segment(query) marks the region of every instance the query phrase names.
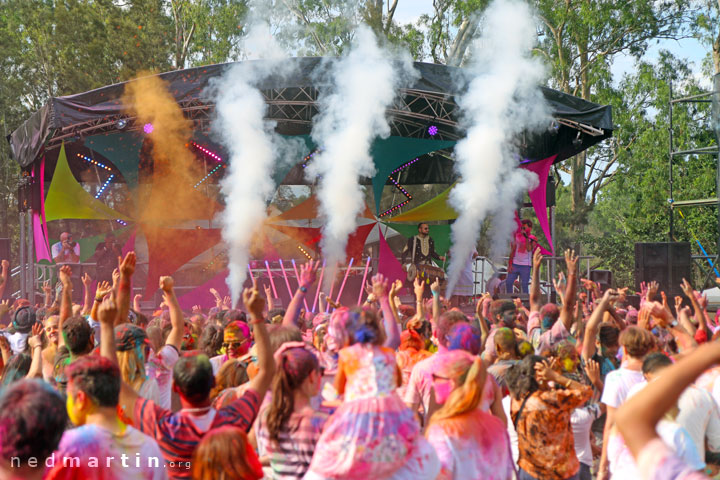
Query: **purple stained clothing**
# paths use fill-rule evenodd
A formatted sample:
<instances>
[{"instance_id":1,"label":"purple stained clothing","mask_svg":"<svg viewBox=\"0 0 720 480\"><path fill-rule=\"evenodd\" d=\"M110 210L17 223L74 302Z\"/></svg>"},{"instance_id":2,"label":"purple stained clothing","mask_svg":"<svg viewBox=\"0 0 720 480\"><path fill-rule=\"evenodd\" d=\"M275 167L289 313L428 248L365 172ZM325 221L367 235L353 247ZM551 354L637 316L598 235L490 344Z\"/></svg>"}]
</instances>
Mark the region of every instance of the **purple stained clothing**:
<instances>
[{"instance_id":1,"label":"purple stained clothing","mask_svg":"<svg viewBox=\"0 0 720 480\"><path fill-rule=\"evenodd\" d=\"M48 469L44 478L48 480L90 479L95 480L119 480L127 478L149 480L167 479L167 470L161 450L155 440L132 427L128 426L122 434L116 434L98 425L88 424L65 432L60 442L58 449L46 463Z\"/></svg>"},{"instance_id":2,"label":"purple stained clothing","mask_svg":"<svg viewBox=\"0 0 720 480\"><path fill-rule=\"evenodd\" d=\"M704 474L695 470L672 452L672 450L659 438L655 438L644 446L636 460L637 466L641 474L642 480L707 480L710 478Z\"/></svg>"}]
</instances>

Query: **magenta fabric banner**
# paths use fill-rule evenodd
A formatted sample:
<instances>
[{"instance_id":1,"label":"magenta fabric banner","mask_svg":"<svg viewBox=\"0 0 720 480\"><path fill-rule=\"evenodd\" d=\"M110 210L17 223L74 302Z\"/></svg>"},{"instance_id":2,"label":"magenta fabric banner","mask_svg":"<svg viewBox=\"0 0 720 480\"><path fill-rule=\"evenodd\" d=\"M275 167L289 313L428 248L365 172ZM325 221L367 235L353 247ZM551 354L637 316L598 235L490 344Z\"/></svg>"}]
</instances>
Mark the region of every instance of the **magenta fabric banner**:
<instances>
[{"instance_id":1,"label":"magenta fabric banner","mask_svg":"<svg viewBox=\"0 0 720 480\"><path fill-rule=\"evenodd\" d=\"M554 155L543 160L527 164L521 165L521 167L538 175L539 182L537 187L528 193L541 228L547 240L551 250L554 256L554 247L549 224L546 201L546 189L549 171L557 155Z\"/></svg>"},{"instance_id":2,"label":"magenta fabric banner","mask_svg":"<svg viewBox=\"0 0 720 480\"><path fill-rule=\"evenodd\" d=\"M379 273L381 273L392 282L398 279L405 281L406 274L401 264L397 259L387 243L385 239L381 228L380 227L379 238L379 254L378 267Z\"/></svg>"},{"instance_id":3,"label":"magenta fabric banner","mask_svg":"<svg viewBox=\"0 0 720 480\"><path fill-rule=\"evenodd\" d=\"M37 261L45 260L52 261L46 239L42 227L40 216L38 212L33 212L33 233L36 256Z\"/></svg>"}]
</instances>

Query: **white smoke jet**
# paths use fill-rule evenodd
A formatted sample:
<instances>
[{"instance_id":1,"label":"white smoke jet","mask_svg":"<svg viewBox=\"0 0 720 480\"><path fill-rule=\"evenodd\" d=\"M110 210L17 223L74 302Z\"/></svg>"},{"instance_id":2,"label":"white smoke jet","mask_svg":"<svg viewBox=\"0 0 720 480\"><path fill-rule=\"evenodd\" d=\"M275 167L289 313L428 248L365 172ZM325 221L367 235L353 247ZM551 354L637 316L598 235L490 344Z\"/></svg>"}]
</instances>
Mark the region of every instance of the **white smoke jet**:
<instances>
[{"instance_id":1,"label":"white smoke jet","mask_svg":"<svg viewBox=\"0 0 720 480\"><path fill-rule=\"evenodd\" d=\"M380 47L373 33L368 27L361 25L357 29L352 47L348 54L330 65L329 72L333 82L328 92L323 92L319 100L319 111L314 120L312 138L321 149L307 169L309 178L320 176L318 194L320 213L323 223L321 246L328 270L324 290L329 291L338 263L345 260L345 252L348 236L357 228L357 216L361 213L364 203L364 192L358 181L361 176L371 177L376 171L369 151L376 136L387 137L391 132L385 115L387 107L392 103L400 83L414 80L416 73L407 56L393 60L390 54Z\"/></svg>"},{"instance_id":2,"label":"white smoke jet","mask_svg":"<svg viewBox=\"0 0 720 480\"><path fill-rule=\"evenodd\" d=\"M288 149L288 141L274 132L274 123L264 121L267 106L256 84L271 75L286 75L291 62L284 61L286 57L271 35L266 24L252 25L245 43L251 57L257 56L268 60L243 62L232 67L210 87L214 90L217 116L213 128L230 155L227 174L221 183L221 189L226 201L226 207L222 215L222 234L228 248L229 274L227 281L231 294L233 305L237 304L248 273L249 251L253 237L266 218L266 203L276 189L271 174L279 156Z\"/></svg>"},{"instance_id":3,"label":"white smoke jet","mask_svg":"<svg viewBox=\"0 0 720 480\"><path fill-rule=\"evenodd\" d=\"M493 214L492 251L497 254L507 242L514 228L513 212L517 198L537 181L536 175L517 168L517 149L511 142L519 133L546 126L550 121L550 111L537 85L543 80L545 70L542 64L531 58L531 49L535 41L536 29L532 14L526 3L518 1L496 0L487 9L484 22L483 34L473 46L471 63L466 70L470 80L467 90L457 102L463 113L462 123L466 130L466 135L455 147L456 168L461 180L451 192L449 200L459 215L452 227L452 245L446 296L451 295L462 271L470 260L471 254L477 240L482 222L489 214Z\"/></svg>"}]
</instances>

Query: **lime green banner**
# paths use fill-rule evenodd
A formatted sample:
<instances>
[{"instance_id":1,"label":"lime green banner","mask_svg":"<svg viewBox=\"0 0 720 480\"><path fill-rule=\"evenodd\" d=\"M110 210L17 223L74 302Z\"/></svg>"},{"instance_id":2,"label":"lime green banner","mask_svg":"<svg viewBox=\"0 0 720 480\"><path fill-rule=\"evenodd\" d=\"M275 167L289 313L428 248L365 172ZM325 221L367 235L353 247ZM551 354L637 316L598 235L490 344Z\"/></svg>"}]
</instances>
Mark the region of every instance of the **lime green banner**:
<instances>
[{"instance_id":1,"label":"lime green banner","mask_svg":"<svg viewBox=\"0 0 720 480\"><path fill-rule=\"evenodd\" d=\"M63 143L61 147L54 173L45 202L45 216L47 221L62 219L107 219L111 220L118 219L129 220L127 217L114 210L95 198L82 187L75 179L68 164Z\"/></svg>"},{"instance_id":2,"label":"lime green banner","mask_svg":"<svg viewBox=\"0 0 720 480\"><path fill-rule=\"evenodd\" d=\"M392 220L396 222L418 222L427 221L450 220L456 219L458 214L447 202L450 192L455 185L454 183L446 190L439 195L427 202L399 215L392 217Z\"/></svg>"}]
</instances>

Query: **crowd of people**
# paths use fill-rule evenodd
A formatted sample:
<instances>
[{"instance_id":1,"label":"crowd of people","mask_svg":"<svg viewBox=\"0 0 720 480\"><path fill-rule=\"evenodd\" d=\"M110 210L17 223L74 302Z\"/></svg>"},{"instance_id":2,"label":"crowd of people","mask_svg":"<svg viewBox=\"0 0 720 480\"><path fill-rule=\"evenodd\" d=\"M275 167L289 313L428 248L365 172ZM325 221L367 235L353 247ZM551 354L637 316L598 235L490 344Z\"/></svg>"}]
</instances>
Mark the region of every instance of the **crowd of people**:
<instances>
[{"instance_id":1,"label":"crowd of people","mask_svg":"<svg viewBox=\"0 0 720 480\"><path fill-rule=\"evenodd\" d=\"M300 268L297 291L286 309L274 308L272 295L255 284L244 290L238 306L216 294L216 304L181 310L170 276L158 279L164 301L152 312L142 310L131 289L136 259L132 251L122 258L107 282L83 277L84 305L72 304L71 267L59 268L60 289L45 288L44 304L34 305L24 298L0 303L2 374L0 378L0 479L413 479L698 479L716 476L720 462L720 346L720 324L707 312L707 300L684 281L684 297L676 297L672 306L656 284L643 285L639 310L629 306L626 289L600 291L600 286L577 275L577 257L571 250L565 253L566 275L555 284L557 303L544 303L539 278L542 253L533 251L528 305L486 294L477 300L474 316L465 314L442 296L440 285L414 281L415 305L402 304L398 295L404 285L375 274L363 305L333 305L332 314L303 311L304 296L316 281L318 264L312 260ZM525 277L524 263L514 262L514 270ZM3 285L7 284L8 263L3 261Z\"/></svg>"}]
</instances>

